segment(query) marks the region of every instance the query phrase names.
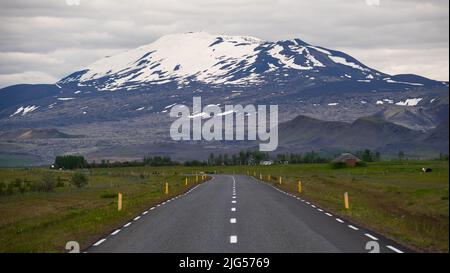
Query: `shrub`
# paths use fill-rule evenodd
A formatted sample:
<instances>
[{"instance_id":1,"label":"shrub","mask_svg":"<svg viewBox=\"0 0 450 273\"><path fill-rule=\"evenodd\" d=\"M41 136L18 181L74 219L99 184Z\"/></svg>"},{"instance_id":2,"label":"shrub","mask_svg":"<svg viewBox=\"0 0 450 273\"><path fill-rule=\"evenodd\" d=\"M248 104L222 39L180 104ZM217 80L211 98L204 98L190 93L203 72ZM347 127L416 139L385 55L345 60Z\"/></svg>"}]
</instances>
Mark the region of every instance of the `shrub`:
<instances>
[{"instance_id":1,"label":"shrub","mask_svg":"<svg viewBox=\"0 0 450 273\"><path fill-rule=\"evenodd\" d=\"M357 162L355 166L358 167L366 167L367 165L368 164L364 161L361 161Z\"/></svg>"},{"instance_id":2,"label":"shrub","mask_svg":"<svg viewBox=\"0 0 450 273\"><path fill-rule=\"evenodd\" d=\"M6 194L8 195L12 195L14 192L14 182L11 182L7 184L6 190Z\"/></svg>"},{"instance_id":3,"label":"shrub","mask_svg":"<svg viewBox=\"0 0 450 273\"><path fill-rule=\"evenodd\" d=\"M5 183L0 181L0 195L4 195L6 192L6 187Z\"/></svg>"},{"instance_id":4,"label":"shrub","mask_svg":"<svg viewBox=\"0 0 450 273\"><path fill-rule=\"evenodd\" d=\"M345 168L347 167L346 163L342 162L334 162L330 164L332 169L340 169Z\"/></svg>"},{"instance_id":5,"label":"shrub","mask_svg":"<svg viewBox=\"0 0 450 273\"><path fill-rule=\"evenodd\" d=\"M56 187L62 187L66 186L64 184L64 182L60 176L57 176L56 183Z\"/></svg>"},{"instance_id":6,"label":"shrub","mask_svg":"<svg viewBox=\"0 0 450 273\"><path fill-rule=\"evenodd\" d=\"M35 183L34 185L34 189L41 192L49 192L53 191L56 185L54 178L52 175L46 173L42 176L41 181Z\"/></svg>"},{"instance_id":7,"label":"shrub","mask_svg":"<svg viewBox=\"0 0 450 273\"><path fill-rule=\"evenodd\" d=\"M80 172L77 172L73 174L71 180L71 184L77 187L78 188L82 188L82 187L87 185L88 183L88 177L84 174Z\"/></svg>"}]
</instances>

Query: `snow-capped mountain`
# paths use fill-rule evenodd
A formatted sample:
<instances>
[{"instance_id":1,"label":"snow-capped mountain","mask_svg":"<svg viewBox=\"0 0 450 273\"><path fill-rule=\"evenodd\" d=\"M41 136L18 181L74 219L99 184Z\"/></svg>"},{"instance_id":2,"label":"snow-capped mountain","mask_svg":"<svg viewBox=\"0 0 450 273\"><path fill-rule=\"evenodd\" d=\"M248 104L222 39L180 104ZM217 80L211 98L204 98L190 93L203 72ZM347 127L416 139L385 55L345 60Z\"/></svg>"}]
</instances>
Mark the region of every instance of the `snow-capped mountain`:
<instances>
[{"instance_id":1,"label":"snow-capped mountain","mask_svg":"<svg viewBox=\"0 0 450 273\"><path fill-rule=\"evenodd\" d=\"M198 83L214 85L261 85L278 82L321 80L331 81L357 81L367 83L381 81L385 83L396 84L400 83L412 86L423 86L422 82L414 82L398 81L385 74L370 68L345 53L311 45L298 39L274 42L264 41L257 38L241 36L223 36L213 35L203 32L176 34L164 36L152 43L117 55L104 58L61 80L58 84L63 85L76 84L81 87L86 86L94 87L98 90L107 90L111 91L123 89L130 90L141 89L150 85L176 84L179 89L193 83Z\"/></svg>"},{"instance_id":2,"label":"snow-capped mountain","mask_svg":"<svg viewBox=\"0 0 450 273\"><path fill-rule=\"evenodd\" d=\"M286 122L300 115L326 121L351 124L363 117L371 116L371 120L385 120L375 127L382 131L385 125L392 123L426 134L449 121L448 82L436 81L415 75L389 75L371 68L345 53L312 45L298 39L270 42L251 37L212 35L203 32L165 35L153 43L117 55L104 58L62 79L55 84L39 85L16 85L0 89L0 156L16 157L37 162L51 162L55 155L66 153L80 153L92 158L108 158L137 159L148 153L171 154L176 158L192 159L200 155L203 145L178 148L169 138L170 119L168 113L173 105L180 103L190 105L194 96L202 96L202 104L229 105L279 105L279 122ZM420 156L426 151L429 156L445 150L445 141L417 146L415 142L409 146L401 146L395 141L382 148L394 153L406 148ZM55 129L68 135L85 136L81 138L62 138L55 134L43 134L48 137L24 139L10 137L32 129ZM208 143L208 148L215 151L221 147L227 150L231 147ZM238 147L231 143L232 149L246 148L245 143ZM299 145L296 141L293 146L284 147L290 151ZM324 136L320 133L312 138L319 140ZM395 135L398 127L389 125ZM304 148L310 150L312 144L308 142ZM308 130L305 123L301 123L302 130Z\"/></svg>"}]
</instances>

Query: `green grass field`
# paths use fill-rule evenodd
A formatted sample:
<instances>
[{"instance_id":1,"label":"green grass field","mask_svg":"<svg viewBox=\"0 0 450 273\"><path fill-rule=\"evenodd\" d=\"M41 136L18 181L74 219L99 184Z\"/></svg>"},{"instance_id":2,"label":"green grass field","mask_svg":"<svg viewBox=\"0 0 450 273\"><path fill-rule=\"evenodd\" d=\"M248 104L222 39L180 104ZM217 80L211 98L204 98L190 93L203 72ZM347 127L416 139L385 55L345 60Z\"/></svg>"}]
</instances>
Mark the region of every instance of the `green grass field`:
<instances>
[{"instance_id":1,"label":"green grass field","mask_svg":"<svg viewBox=\"0 0 450 273\"><path fill-rule=\"evenodd\" d=\"M333 169L327 164L278 165L268 166L176 167L139 167L100 169L94 169L88 172L90 184L81 190L68 185L49 193L29 192L7 196L0 196L0 252L63 252L66 241L76 240L85 248L103 235L111 231L145 209L169 197L185 191L184 181L185 175L201 171L234 174L255 174L258 178L261 172L265 181L283 189L301 195L328 210L360 225L370 228L417 250L429 252L448 252L449 214L448 190L449 186L449 167L448 162L436 161L372 162L365 167ZM8 182L18 178L38 181L45 171L60 176L67 185L72 172L64 172L39 169L0 169L0 181ZM124 210L118 213L116 194L121 191L124 196ZM343 193L348 191L350 199L350 209L344 209ZM170 183L170 196L164 194L164 181ZM424 173L420 171L423 166L434 169L432 173ZM302 183L302 193L297 193L297 186L299 179ZM279 175L283 177L281 186L278 182ZM269 173L273 179L267 181ZM191 179L189 186L194 186Z\"/></svg>"},{"instance_id":2,"label":"green grass field","mask_svg":"<svg viewBox=\"0 0 450 273\"><path fill-rule=\"evenodd\" d=\"M104 234L122 224L147 208L173 196L179 194L196 185L195 178L191 177L187 188L185 184L185 175L173 171L167 172L151 168L116 168L112 169L94 169L88 172L89 180L89 186L80 189L70 186L61 187L50 193L36 192L16 193L9 196L0 196L0 252L64 252L65 242L73 240L79 242L82 248L87 247ZM62 178L67 185L72 172L54 171L39 169L0 169L0 181L8 182L18 178L36 181L46 172ZM117 211L117 195L120 191L123 195L123 211ZM169 195L165 194L164 190L166 180L169 184Z\"/></svg>"}]
</instances>

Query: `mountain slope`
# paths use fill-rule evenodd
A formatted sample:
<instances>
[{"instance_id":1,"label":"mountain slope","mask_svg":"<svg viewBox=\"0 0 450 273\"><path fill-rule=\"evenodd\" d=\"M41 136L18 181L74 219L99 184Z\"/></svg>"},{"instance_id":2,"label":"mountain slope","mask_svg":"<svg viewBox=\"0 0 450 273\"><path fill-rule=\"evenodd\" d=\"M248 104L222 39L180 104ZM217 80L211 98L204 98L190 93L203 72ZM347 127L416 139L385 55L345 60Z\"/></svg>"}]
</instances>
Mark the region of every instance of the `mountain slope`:
<instances>
[{"instance_id":1,"label":"mountain slope","mask_svg":"<svg viewBox=\"0 0 450 273\"><path fill-rule=\"evenodd\" d=\"M438 151L444 153L448 146L448 139L444 139L446 128L448 137L448 126L443 125L429 136L425 133L409 129L386 121L375 117L368 117L360 118L352 123L334 122L319 120L304 116L299 116L292 120L279 125L280 138L280 145L285 149L293 151L308 151L312 150L331 151L340 151L344 150L353 151L361 149L373 149L393 154L400 150L406 150L410 152L418 151L434 153ZM433 142L429 141L433 138Z\"/></svg>"}]
</instances>

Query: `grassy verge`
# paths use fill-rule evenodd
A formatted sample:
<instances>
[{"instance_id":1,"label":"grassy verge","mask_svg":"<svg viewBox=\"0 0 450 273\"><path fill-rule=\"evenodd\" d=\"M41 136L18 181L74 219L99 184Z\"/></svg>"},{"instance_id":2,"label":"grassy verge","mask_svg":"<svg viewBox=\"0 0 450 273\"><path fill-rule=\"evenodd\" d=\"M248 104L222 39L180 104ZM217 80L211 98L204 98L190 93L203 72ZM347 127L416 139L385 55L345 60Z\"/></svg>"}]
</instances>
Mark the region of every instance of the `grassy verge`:
<instances>
[{"instance_id":1,"label":"grassy verge","mask_svg":"<svg viewBox=\"0 0 450 273\"><path fill-rule=\"evenodd\" d=\"M152 168L133 168L95 169L86 173L89 177L89 186L79 189L67 185L72 172L51 171L42 169L0 169L0 181L13 181L17 178L37 181L46 173L50 173L54 176L59 176L67 186L56 188L54 192L47 193L37 192L15 193L9 196L0 196L0 252L63 252L66 242L73 240L79 242L82 248L86 248L102 235L122 224L147 208L166 199L179 194L201 182L195 183L195 179L190 178L189 187L185 186L185 176L176 171L169 171ZM123 211L117 211L117 192L123 193ZM169 195L164 194L165 182L169 182Z\"/></svg>"}]
</instances>

